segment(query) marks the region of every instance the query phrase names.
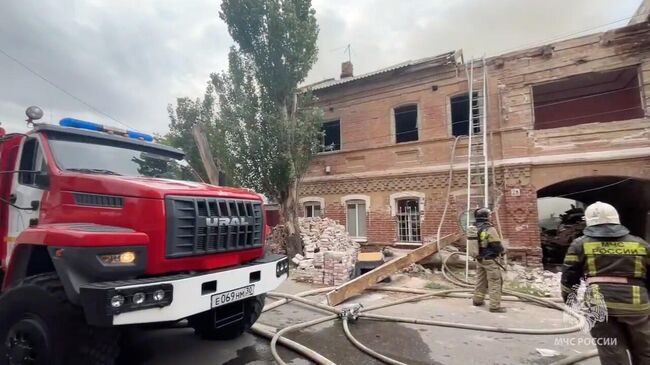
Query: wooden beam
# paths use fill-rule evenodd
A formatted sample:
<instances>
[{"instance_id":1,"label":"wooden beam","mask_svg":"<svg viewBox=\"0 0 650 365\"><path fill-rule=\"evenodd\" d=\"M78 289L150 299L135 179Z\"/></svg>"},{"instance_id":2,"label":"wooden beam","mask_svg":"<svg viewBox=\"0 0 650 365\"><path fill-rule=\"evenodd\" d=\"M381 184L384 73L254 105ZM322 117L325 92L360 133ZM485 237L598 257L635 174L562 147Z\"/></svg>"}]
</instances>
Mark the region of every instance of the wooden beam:
<instances>
[{"instance_id":1,"label":"wooden beam","mask_svg":"<svg viewBox=\"0 0 650 365\"><path fill-rule=\"evenodd\" d=\"M371 286L379 282L397 271L422 260L438 251L435 241L422 246L414 250L408 254L394 259L354 279L338 287L326 295L329 305L338 305L353 296L359 294ZM440 249L452 243L457 241L461 238L461 234L457 233L441 237Z\"/></svg>"},{"instance_id":2,"label":"wooden beam","mask_svg":"<svg viewBox=\"0 0 650 365\"><path fill-rule=\"evenodd\" d=\"M192 128L192 133L204 167L209 179L209 183L213 185L219 185L219 172L212 155L209 146L206 136L199 124L195 124Z\"/></svg>"}]
</instances>

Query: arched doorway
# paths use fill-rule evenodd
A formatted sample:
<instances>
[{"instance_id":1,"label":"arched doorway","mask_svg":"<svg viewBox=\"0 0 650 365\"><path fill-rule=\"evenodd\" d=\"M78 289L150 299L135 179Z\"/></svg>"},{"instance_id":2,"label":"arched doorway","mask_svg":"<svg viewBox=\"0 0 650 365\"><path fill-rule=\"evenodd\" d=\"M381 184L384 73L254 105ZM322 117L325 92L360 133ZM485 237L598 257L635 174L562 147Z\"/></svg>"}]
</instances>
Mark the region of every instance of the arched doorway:
<instances>
[{"instance_id":1,"label":"arched doorway","mask_svg":"<svg viewBox=\"0 0 650 365\"><path fill-rule=\"evenodd\" d=\"M622 223L630 230L632 234L646 239L650 239L650 180L623 176L587 176L556 182L537 191L538 202L551 197L569 199L576 202L575 209L564 212L565 216L560 219L562 224L552 237L544 236L548 231L548 227L542 230L541 242L544 255L543 262L547 265L560 264L567 247L571 240L580 235L583 223L575 218L580 215L579 209L597 201L605 202L613 205L618 210Z\"/></svg>"}]
</instances>

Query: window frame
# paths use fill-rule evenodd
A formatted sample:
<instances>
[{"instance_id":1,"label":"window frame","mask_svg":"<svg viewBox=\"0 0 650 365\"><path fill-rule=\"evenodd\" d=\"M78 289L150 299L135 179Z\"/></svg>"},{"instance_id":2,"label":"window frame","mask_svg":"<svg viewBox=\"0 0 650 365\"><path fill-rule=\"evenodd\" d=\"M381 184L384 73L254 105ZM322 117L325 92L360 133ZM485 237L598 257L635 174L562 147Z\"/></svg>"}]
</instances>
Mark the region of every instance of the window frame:
<instances>
[{"instance_id":1,"label":"window frame","mask_svg":"<svg viewBox=\"0 0 650 365\"><path fill-rule=\"evenodd\" d=\"M21 185L42 189L36 181L36 175L41 174L48 175L48 165L46 156L41 141L35 136L28 136L22 143L18 164L17 183ZM31 151L31 161L29 166L27 166L23 163L26 151L25 149L29 143L34 143L33 151Z\"/></svg>"},{"instance_id":2,"label":"window frame","mask_svg":"<svg viewBox=\"0 0 650 365\"><path fill-rule=\"evenodd\" d=\"M367 204L365 200L359 199L352 199L345 202L346 216L346 231L351 238L355 240L366 240L368 235L367 212ZM354 205L355 216L356 220L355 225L356 230L355 234L352 234L349 229L349 223L351 220L349 214L351 204ZM359 222L363 219L364 234L360 234L360 226ZM364 208L362 216L359 213L359 206L363 206Z\"/></svg>"},{"instance_id":3,"label":"window frame","mask_svg":"<svg viewBox=\"0 0 650 365\"><path fill-rule=\"evenodd\" d=\"M338 119L333 119L326 121L322 123L320 132L321 134L320 139L320 143L318 153L330 153L337 152L342 150L342 139L341 122L340 118ZM338 138L339 142L338 147L331 150L325 150L326 145L325 144L325 125L334 123L338 123L338 134L339 132Z\"/></svg>"},{"instance_id":4,"label":"window frame","mask_svg":"<svg viewBox=\"0 0 650 365\"><path fill-rule=\"evenodd\" d=\"M400 144L420 142L421 140L421 122L420 103L416 102L409 103L405 103L391 108L391 128L392 134L393 144ZM412 140L397 142L397 134L403 132L398 132L397 124L396 111L402 108L407 108L410 107L415 107L416 117L416 130L415 130L417 134L416 139Z\"/></svg>"},{"instance_id":5,"label":"window frame","mask_svg":"<svg viewBox=\"0 0 650 365\"><path fill-rule=\"evenodd\" d=\"M463 96L469 95L469 90L465 90L465 91L453 94L448 96L448 101L447 105L448 111L448 132L449 136L453 138L458 137L454 133L453 106L452 108L452 100ZM474 96L476 103L476 107L478 107L479 101L480 96L481 98L482 91L474 91L475 96ZM468 119L467 124L468 122L467 130L468 134L460 135L458 136L469 136L469 131L470 125ZM473 118L478 118L479 114L475 114ZM468 103L474 101L468 99Z\"/></svg>"},{"instance_id":6,"label":"window frame","mask_svg":"<svg viewBox=\"0 0 650 365\"><path fill-rule=\"evenodd\" d=\"M420 197L410 196L412 197L400 197L395 199L395 204L396 210L395 214L397 233L397 244L414 245L423 245L422 226L422 214ZM413 201L417 214L409 213L413 216L407 216L408 213L400 213L399 208L400 202ZM405 237L407 236L402 236L401 224L405 224L408 231L408 236L413 236L417 238L413 240ZM416 227L412 227L414 223ZM412 231L416 231L416 233L410 232ZM412 220L415 215L415 220Z\"/></svg>"},{"instance_id":7,"label":"window frame","mask_svg":"<svg viewBox=\"0 0 650 365\"><path fill-rule=\"evenodd\" d=\"M318 201L307 201L303 203L304 215L303 213L304 218L311 218L322 217L323 213L323 211L322 204ZM314 208L318 206L318 212L319 212L318 216L314 215ZM311 212L312 216L308 215L308 207L311 208Z\"/></svg>"}]
</instances>

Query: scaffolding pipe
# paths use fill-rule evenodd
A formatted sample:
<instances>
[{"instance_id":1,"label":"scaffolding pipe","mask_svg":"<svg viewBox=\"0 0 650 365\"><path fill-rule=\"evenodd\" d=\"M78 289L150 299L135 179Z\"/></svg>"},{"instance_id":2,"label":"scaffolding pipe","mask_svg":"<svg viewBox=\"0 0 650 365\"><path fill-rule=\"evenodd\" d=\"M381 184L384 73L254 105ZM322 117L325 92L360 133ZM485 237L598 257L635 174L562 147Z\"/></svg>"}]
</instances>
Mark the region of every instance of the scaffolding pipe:
<instances>
[{"instance_id":1,"label":"scaffolding pipe","mask_svg":"<svg viewBox=\"0 0 650 365\"><path fill-rule=\"evenodd\" d=\"M469 216L471 208L471 180L472 158L472 138L474 126L473 125L473 59L469 63L469 73L466 67L466 73L468 80L468 98L469 102L468 133L468 154L467 177L467 201L466 224L466 232L469 232L470 221ZM469 257L466 255L465 266L465 281L469 280ZM469 240L466 240L466 252L469 252Z\"/></svg>"},{"instance_id":2,"label":"scaffolding pipe","mask_svg":"<svg viewBox=\"0 0 650 365\"><path fill-rule=\"evenodd\" d=\"M489 181L488 158L487 149L487 104L488 100L487 77L487 66L486 61L484 56L482 62L483 79L482 82L483 86L482 107L482 123L481 127L483 146L484 170L484 207L489 207L489 197L488 193Z\"/></svg>"}]
</instances>

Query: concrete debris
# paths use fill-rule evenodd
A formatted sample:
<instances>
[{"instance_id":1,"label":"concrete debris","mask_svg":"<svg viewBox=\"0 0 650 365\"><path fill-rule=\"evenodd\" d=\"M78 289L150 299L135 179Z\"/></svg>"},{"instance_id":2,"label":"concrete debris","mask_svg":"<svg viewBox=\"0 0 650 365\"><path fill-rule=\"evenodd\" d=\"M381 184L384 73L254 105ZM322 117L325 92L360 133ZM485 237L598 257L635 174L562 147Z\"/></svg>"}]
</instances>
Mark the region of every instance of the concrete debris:
<instances>
[{"instance_id":1,"label":"concrete debris","mask_svg":"<svg viewBox=\"0 0 650 365\"><path fill-rule=\"evenodd\" d=\"M419 264L412 264L407 267L401 270L401 272L406 274L420 276L428 275L433 274L431 270Z\"/></svg>"},{"instance_id":2,"label":"concrete debris","mask_svg":"<svg viewBox=\"0 0 650 365\"><path fill-rule=\"evenodd\" d=\"M300 254L296 254L292 259L292 262L297 265L303 260L306 258Z\"/></svg>"},{"instance_id":3,"label":"concrete debris","mask_svg":"<svg viewBox=\"0 0 650 365\"><path fill-rule=\"evenodd\" d=\"M340 285L348 281L352 277L360 246L350 238L343 226L330 218L300 218L300 231L304 246L305 255L296 255L291 260L299 266L295 270L296 280L325 285Z\"/></svg>"},{"instance_id":4,"label":"concrete debris","mask_svg":"<svg viewBox=\"0 0 650 365\"><path fill-rule=\"evenodd\" d=\"M559 356L560 354L558 351L550 349L540 348L536 348L537 353L543 357L552 357Z\"/></svg>"},{"instance_id":5,"label":"concrete debris","mask_svg":"<svg viewBox=\"0 0 650 365\"><path fill-rule=\"evenodd\" d=\"M506 286L516 289L526 290L538 295L542 295L548 297L561 297L561 286L560 282L561 276L560 272L556 273L537 268L524 267L518 264L510 264L505 275Z\"/></svg>"}]
</instances>

